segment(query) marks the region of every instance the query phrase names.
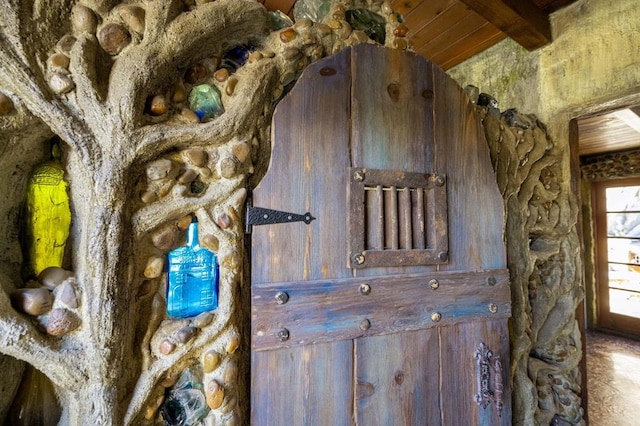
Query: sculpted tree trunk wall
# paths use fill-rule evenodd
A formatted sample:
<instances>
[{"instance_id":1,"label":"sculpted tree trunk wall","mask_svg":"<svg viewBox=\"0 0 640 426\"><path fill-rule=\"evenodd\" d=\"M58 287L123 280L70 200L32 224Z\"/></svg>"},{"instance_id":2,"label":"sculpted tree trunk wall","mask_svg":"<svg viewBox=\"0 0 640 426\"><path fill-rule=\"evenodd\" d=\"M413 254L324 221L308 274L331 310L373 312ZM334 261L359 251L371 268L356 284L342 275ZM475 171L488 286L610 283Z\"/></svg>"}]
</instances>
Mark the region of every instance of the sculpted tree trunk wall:
<instances>
[{"instance_id":1,"label":"sculpted tree trunk wall","mask_svg":"<svg viewBox=\"0 0 640 426\"><path fill-rule=\"evenodd\" d=\"M580 376L578 364L582 357L581 338L575 317L576 307L582 299L580 248L576 229L578 209L576 196L570 190L568 153L554 144L547 134L545 126L532 115L519 114L515 109L501 113L494 107L478 107L484 117L483 121L499 188L504 196L507 222L506 229L508 263L512 286L512 318L510 324L514 414L513 424L583 424L580 394Z\"/></svg>"},{"instance_id":2,"label":"sculpted tree trunk wall","mask_svg":"<svg viewBox=\"0 0 640 426\"><path fill-rule=\"evenodd\" d=\"M171 0L139 1L95 0L38 2L7 0L0 5L0 152L4 202L0 207L0 222L5 233L0 240L0 352L6 355L0 364L10 370L0 391L0 418L5 416L20 377L21 359L50 377L63 410L60 424L152 424L167 393L186 369L192 369L210 407L207 422L239 424L245 421L248 361L243 333L249 302L243 284L243 207L248 188L257 183L268 165L270 122L274 106L309 63L350 45L374 41L346 21L345 9L363 6L383 16L386 28L385 45L406 49L405 31L392 32L400 23L388 4L377 1L335 1L323 24L300 18L293 26L270 14L255 0ZM71 201L72 225L64 267L72 272L54 289L53 311L31 316L24 314L8 296L28 283L21 273L23 261L18 237L26 182L32 166L47 158L46 143L55 133L60 139ZM199 221L200 243L217 253L220 266L219 308L187 320L166 317L164 266L166 252L184 244L185 227L195 218ZM223 54L240 45L252 45L247 62L236 69L225 67ZM201 112L190 96L202 84L205 91L218 93ZM53 333L54 311L63 318ZM62 288L71 289L72 298L61 296Z\"/></svg>"}]
</instances>

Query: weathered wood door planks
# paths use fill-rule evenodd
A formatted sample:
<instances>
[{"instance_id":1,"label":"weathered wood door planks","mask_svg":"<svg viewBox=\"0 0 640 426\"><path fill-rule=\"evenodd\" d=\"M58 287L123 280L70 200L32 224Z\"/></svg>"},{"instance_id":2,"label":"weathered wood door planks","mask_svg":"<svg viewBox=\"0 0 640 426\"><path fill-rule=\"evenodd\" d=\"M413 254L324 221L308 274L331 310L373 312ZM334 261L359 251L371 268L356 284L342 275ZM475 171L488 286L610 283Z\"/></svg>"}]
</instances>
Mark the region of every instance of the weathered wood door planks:
<instances>
[{"instance_id":1,"label":"weathered wood door planks","mask_svg":"<svg viewBox=\"0 0 640 426\"><path fill-rule=\"evenodd\" d=\"M310 65L289 95L278 105L273 121L273 145L270 169L253 193L253 205L277 210L311 214L317 219L307 225L302 222L253 227L252 241L252 341L251 424L280 425L390 425L510 424L510 397L508 391L508 334L506 322L510 314L509 286L502 232L502 200L497 190L480 124L462 90L440 70L416 55L364 44ZM476 351L481 343L490 348L492 357L479 359ZM371 184L365 176L370 170L377 181Z\"/></svg>"}]
</instances>

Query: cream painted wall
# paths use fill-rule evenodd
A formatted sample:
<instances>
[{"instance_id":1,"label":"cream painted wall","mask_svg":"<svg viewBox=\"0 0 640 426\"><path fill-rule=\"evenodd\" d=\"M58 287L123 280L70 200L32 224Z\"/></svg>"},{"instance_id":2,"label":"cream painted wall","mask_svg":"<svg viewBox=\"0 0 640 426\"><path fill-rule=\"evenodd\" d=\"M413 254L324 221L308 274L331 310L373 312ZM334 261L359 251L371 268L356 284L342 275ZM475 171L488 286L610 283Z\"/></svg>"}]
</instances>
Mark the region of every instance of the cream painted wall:
<instances>
[{"instance_id":1,"label":"cream painted wall","mask_svg":"<svg viewBox=\"0 0 640 426\"><path fill-rule=\"evenodd\" d=\"M554 140L560 144L568 144L568 123L571 118L596 111L603 105L620 98L638 99L633 95L640 94L640 3L636 0L581 0L553 14L551 18L554 41L545 47L530 53L508 39L450 70L449 74L461 85L473 84L479 87L481 91L492 95L499 101L501 110L513 107L524 113L534 113L547 124Z\"/></svg>"}]
</instances>

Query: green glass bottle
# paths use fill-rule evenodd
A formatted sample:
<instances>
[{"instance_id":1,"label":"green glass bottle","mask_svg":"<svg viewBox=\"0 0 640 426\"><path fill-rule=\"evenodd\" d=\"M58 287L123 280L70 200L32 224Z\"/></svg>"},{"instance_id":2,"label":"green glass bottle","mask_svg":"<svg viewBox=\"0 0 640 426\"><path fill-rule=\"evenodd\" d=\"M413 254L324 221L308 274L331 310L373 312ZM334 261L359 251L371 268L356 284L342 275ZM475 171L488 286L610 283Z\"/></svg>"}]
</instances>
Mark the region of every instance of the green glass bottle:
<instances>
[{"instance_id":1,"label":"green glass bottle","mask_svg":"<svg viewBox=\"0 0 640 426\"><path fill-rule=\"evenodd\" d=\"M37 275L46 268L52 266L62 267L66 242L70 231L71 215L67 184L64 179L64 169L60 161L60 148L58 143L54 142L52 149L52 158L36 167L30 176L27 187L25 218L25 229L24 229L27 272L28 275Z\"/></svg>"},{"instance_id":2,"label":"green glass bottle","mask_svg":"<svg viewBox=\"0 0 640 426\"><path fill-rule=\"evenodd\" d=\"M58 403L52 382L42 372L27 364L20 386L9 410L7 421L5 424L9 424L13 426L56 426L61 416L61 408Z\"/></svg>"}]
</instances>

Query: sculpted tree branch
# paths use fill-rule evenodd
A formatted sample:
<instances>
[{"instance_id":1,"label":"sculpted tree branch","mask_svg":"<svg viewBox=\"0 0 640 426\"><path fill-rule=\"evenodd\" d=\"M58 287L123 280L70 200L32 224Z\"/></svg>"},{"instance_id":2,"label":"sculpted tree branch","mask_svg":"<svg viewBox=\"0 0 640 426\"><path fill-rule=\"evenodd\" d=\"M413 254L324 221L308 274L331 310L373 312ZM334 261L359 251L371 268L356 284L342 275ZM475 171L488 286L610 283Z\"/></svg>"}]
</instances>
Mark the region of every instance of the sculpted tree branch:
<instances>
[{"instance_id":1,"label":"sculpted tree branch","mask_svg":"<svg viewBox=\"0 0 640 426\"><path fill-rule=\"evenodd\" d=\"M81 0L71 6L67 0L51 0L52 11L26 1L10 0L0 8L6 12L0 37L0 49L7 59L0 64L0 87L44 122L63 139L73 215L69 252L81 303L76 311L82 325L63 337L48 337L13 312L5 295L0 295L0 308L10 313L0 317L0 329L11 331L2 352L13 354L39 368L45 363L56 365L41 368L58 384L63 407L63 424L153 424L163 399L183 371L193 369L204 387L210 414L218 422L242 422L248 405L243 394L247 374L238 367L247 363L245 351L237 349L250 338L243 335L246 295L242 295L244 254L243 208L248 189L266 170L270 145L270 121L275 105L308 64L352 44L372 42L363 31L353 30L345 20L345 7L338 1L327 19L340 19L334 27L304 19L292 26L274 31L264 6L253 0L219 0L201 4L180 0L133 1ZM201 244L217 254L220 268L219 309L186 319L169 318L166 312L164 263L168 252L184 244L184 233L193 216L198 218ZM55 30L36 45L28 46L26 34L33 7L47 16L57 13ZM250 57L237 67L224 63L226 53L241 45ZM205 100L218 109L211 115L188 97L204 88L211 97ZM63 359L72 353L74 365Z\"/></svg>"},{"instance_id":2,"label":"sculpted tree branch","mask_svg":"<svg viewBox=\"0 0 640 426\"><path fill-rule=\"evenodd\" d=\"M53 339L42 336L32 323L17 315L4 292L0 292L0 343L3 353L38 366L57 386L62 386L73 392L78 390L81 382L85 377L83 370L84 366L77 362L76 356L80 351L71 349L61 352L61 345ZM68 348L79 348L77 339L69 337ZM6 276L2 275L1 280L8 280Z\"/></svg>"}]
</instances>

